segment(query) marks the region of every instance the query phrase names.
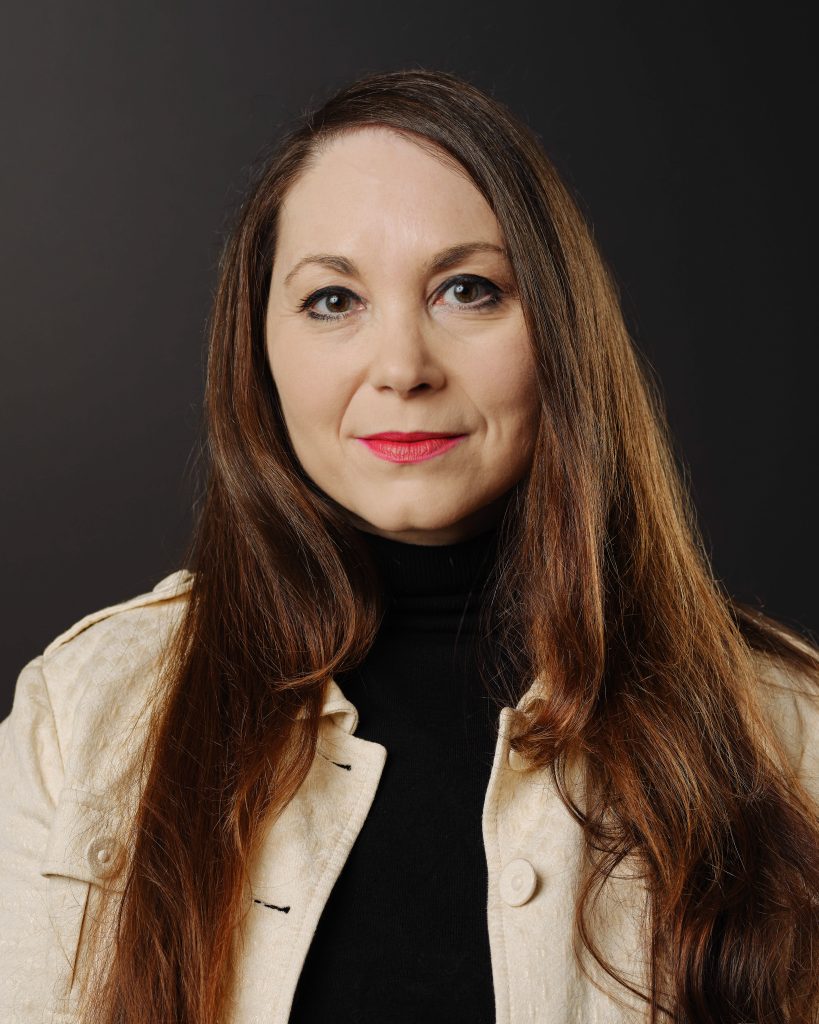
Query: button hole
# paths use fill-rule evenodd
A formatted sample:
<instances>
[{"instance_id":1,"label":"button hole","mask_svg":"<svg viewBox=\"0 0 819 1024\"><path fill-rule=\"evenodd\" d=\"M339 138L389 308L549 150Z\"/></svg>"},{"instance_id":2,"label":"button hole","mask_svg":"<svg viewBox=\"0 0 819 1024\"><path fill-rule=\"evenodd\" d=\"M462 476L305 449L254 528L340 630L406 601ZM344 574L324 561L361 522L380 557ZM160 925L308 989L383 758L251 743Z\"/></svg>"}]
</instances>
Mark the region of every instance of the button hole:
<instances>
[{"instance_id":1,"label":"button hole","mask_svg":"<svg viewBox=\"0 0 819 1024\"><path fill-rule=\"evenodd\" d=\"M327 760L336 766L342 768L351 772L352 764L343 764L333 761L319 750L319 754Z\"/></svg>"},{"instance_id":2,"label":"button hole","mask_svg":"<svg viewBox=\"0 0 819 1024\"><path fill-rule=\"evenodd\" d=\"M260 899L254 897L253 902L260 904L269 909L273 909L285 913L289 913L290 909L290 906L282 907L277 906L272 904L266 903Z\"/></svg>"}]
</instances>

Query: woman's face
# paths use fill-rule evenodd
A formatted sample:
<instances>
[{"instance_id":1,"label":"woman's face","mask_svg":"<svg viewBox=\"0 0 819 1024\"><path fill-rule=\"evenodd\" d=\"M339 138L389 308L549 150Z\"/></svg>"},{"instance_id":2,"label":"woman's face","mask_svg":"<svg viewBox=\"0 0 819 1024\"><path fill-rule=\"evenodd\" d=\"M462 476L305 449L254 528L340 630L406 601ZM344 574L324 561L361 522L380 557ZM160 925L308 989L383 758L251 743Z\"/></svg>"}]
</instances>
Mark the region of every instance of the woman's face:
<instances>
[{"instance_id":1,"label":"woman's face","mask_svg":"<svg viewBox=\"0 0 819 1024\"><path fill-rule=\"evenodd\" d=\"M293 449L311 481L345 509L359 529L413 544L444 544L466 539L489 528L501 515L509 491L530 466L538 420L538 404L533 357L498 221L467 174L386 128L366 126L335 138L288 191L282 208L266 318L266 351ZM385 432L457 435L449 440L366 443L360 439Z\"/></svg>"}]
</instances>

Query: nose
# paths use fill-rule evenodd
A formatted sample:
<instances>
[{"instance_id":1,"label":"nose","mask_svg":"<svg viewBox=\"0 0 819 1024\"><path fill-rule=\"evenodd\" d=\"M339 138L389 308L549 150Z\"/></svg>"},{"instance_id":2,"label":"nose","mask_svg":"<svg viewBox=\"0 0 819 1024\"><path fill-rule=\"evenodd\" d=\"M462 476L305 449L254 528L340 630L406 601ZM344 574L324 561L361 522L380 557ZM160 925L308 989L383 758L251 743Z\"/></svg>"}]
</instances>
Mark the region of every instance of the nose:
<instances>
[{"instance_id":1,"label":"nose","mask_svg":"<svg viewBox=\"0 0 819 1024\"><path fill-rule=\"evenodd\" d=\"M376 390L390 389L404 397L415 391L431 388L436 389L441 387L445 379L445 371L435 351L432 325L425 321L423 314L403 307L384 314L378 323L373 325L368 372L369 381Z\"/></svg>"}]
</instances>

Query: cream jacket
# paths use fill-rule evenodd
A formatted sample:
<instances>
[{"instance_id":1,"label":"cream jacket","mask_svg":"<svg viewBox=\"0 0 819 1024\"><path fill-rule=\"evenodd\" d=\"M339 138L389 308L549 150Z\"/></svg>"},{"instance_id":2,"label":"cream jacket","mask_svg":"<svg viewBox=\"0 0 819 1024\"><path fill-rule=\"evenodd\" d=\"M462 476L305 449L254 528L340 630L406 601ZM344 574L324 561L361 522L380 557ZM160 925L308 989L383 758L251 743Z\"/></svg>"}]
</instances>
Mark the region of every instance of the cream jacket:
<instances>
[{"instance_id":1,"label":"cream jacket","mask_svg":"<svg viewBox=\"0 0 819 1024\"><path fill-rule=\"evenodd\" d=\"M20 671L11 714L0 725L0 1020L5 1024L79 1024L75 968L83 949L83 922L118 838L116 825L106 813L108 787L124 770L139 740L146 694L155 677L157 653L184 604L192 576L184 570L165 578L152 591L84 616ZM497 1024L622 1024L645 1019L642 1005L633 998L618 1003L602 976L597 987L576 966L571 944L574 885L580 866L580 831L555 792L547 772L526 779L508 742L509 708L504 708L482 815L482 829L488 868L487 912ZM323 908L371 806L388 752L382 745L356 737L357 711L333 681L323 711L318 755L302 788L270 830L250 871L252 892L226 1024L286 1024L301 968ZM819 800L819 702L799 681L768 674L771 710L793 762ZM597 932L604 948L639 981L643 963L638 918L643 896L632 880L614 883Z\"/></svg>"}]
</instances>

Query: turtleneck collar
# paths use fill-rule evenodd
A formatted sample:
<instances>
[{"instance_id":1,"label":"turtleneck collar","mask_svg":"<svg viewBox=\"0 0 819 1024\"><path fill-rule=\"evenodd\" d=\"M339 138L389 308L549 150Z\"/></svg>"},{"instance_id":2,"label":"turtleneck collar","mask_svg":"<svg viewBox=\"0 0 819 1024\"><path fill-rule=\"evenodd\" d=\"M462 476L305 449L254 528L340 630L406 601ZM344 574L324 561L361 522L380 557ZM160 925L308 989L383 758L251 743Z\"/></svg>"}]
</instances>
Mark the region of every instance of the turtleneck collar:
<instances>
[{"instance_id":1,"label":"turtleneck collar","mask_svg":"<svg viewBox=\"0 0 819 1024\"><path fill-rule=\"evenodd\" d=\"M458 631L471 633L475 631L482 598L482 591L496 559L499 530L497 526L466 540L443 545L421 545L404 542L358 530L370 551L380 574L387 600L385 628L418 629L436 632Z\"/></svg>"}]
</instances>

